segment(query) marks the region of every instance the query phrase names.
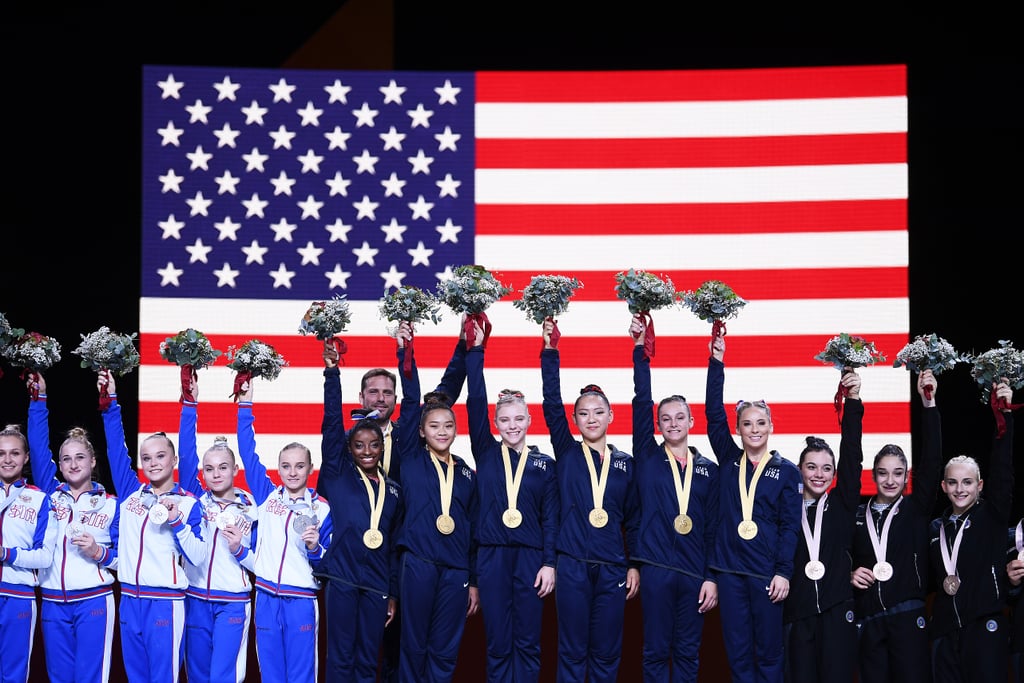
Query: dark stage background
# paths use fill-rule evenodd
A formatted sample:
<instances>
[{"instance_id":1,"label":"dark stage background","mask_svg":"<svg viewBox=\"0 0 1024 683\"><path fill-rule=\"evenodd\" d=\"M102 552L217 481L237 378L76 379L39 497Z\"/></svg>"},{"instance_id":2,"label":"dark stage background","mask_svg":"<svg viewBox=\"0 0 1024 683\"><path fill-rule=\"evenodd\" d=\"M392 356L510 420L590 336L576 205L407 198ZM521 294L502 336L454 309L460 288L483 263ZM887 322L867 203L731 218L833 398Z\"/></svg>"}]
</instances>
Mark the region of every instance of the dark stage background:
<instances>
[{"instance_id":1,"label":"dark stage background","mask_svg":"<svg viewBox=\"0 0 1024 683\"><path fill-rule=\"evenodd\" d=\"M69 354L81 334L104 324L122 331L138 330L141 76L143 63L346 69L457 70L504 69L685 69L886 64L908 65L909 119L910 333L938 332L960 350L982 352L1006 338L1024 346L1020 317L1019 273L1022 58L1008 18L979 7L945 13L933 6L922 15L899 3L836 6L716 4L720 10L693 3L465 3L416 0L277 3L178 2L122 8L105 2L29 14L2 9L4 199L0 212L4 248L0 279L0 308L14 324L58 337ZM946 454L973 453L984 467L993 420L966 371L939 378ZM54 432L79 424L101 435L91 375L67 361L48 373L48 381L82 397L50 406ZM456 680L484 680L484 647L482 618L475 616L468 624ZM639 680L641 636L639 601L629 603L620 680ZM727 674L716 610L706 623L701 680L722 680ZM0 378L0 421L24 422L26 389L14 371ZM550 598L545 628L544 678L554 680L555 612ZM131 374L118 383L122 402L131 405L137 397L137 379ZM36 640L33 680L43 680L42 643ZM116 649L111 680L121 680L120 653ZM136 432L131 410L126 415L126 433Z\"/></svg>"}]
</instances>

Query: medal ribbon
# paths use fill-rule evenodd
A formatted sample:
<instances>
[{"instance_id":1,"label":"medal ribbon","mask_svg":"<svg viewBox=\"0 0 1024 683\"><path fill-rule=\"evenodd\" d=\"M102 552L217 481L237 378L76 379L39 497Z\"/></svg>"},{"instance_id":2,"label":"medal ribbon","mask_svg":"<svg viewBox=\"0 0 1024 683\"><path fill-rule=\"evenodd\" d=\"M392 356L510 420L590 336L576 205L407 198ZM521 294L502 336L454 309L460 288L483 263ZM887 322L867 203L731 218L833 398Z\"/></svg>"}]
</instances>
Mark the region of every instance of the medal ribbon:
<instances>
[{"instance_id":1,"label":"medal ribbon","mask_svg":"<svg viewBox=\"0 0 1024 683\"><path fill-rule=\"evenodd\" d=\"M581 445L590 476L592 490L595 509L603 509L603 502L610 466L611 458L609 449L606 444L601 465L600 479L599 478L591 456L589 448L585 442L581 442Z\"/></svg>"},{"instance_id":2,"label":"medal ribbon","mask_svg":"<svg viewBox=\"0 0 1024 683\"><path fill-rule=\"evenodd\" d=\"M505 483L509 509L517 509L517 503L518 495L520 490L526 462L528 458L526 453L521 454L520 459L517 465L514 475L512 471L509 450L506 445L502 443L502 454L505 476Z\"/></svg>"},{"instance_id":3,"label":"medal ribbon","mask_svg":"<svg viewBox=\"0 0 1024 683\"><path fill-rule=\"evenodd\" d=\"M810 561L819 561L823 514L828 493L826 492L818 500L815 512L815 527L813 531L809 528L808 517L805 509L801 515L801 522L804 538L807 545L809 557Z\"/></svg>"},{"instance_id":4,"label":"medal ribbon","mask_svg":"<svg viewBox=\"0 0 1024 683\"><path fill-rule=\"evenodd\" d=\"M1015 546L1018 553L1024 552L1024 529L1022 529L1022 522L1019 521L1015 528Z\"/></svg>"},{"instance_id":5,"label":"medal ribbon","mask_svg":"<svg viewBox=\"0 0 1024 683\"><path fill-rule=\"evenodd\" d=\"M441 511L443 515L450 516L450 511L453 493L455 468L453 460L448 466L447 473L442 469L440 459L437 453L428 447L431 455L431 460L439 478L441 505Z\"/></svg>"},{"instance_id":6,"label":"medal ribbon","mask_svg":"<svg viewBox=\"0 0 1024 683\"><path fill-rule=\"evenodd\" d=\"M382 428L382 432L384 437L384 449L381 466L386 476L390 470L392 451L392 423L388 421L385 428Z\"/></svg>"},{"instance_id":7,"label":"medal ribbon","mask_svg":"<svg viewBox=\"0 0 1024 683\"><path fill-rule=\"evenodd\" d=\"M386 482L383 478L379 481L379 485L376 497L375 496L372 484L369 478L361 468L357 469L366 489L368 497L370 513L369 524L369 529L375 531L379 530L379 525L383 510L386 491Z\"/></svg>"},{"instance_id":8,"label":"medal ribbon","mask_svg":"<svg viewBox=\"0 0 1024 683\"><path fill-rule=\"evenodd\" d=\"M867 521L867 530L874 552L877 563L885 562L889 532L893 518L896 515L903 498L902 494L891 507L887 516L882 525L881 539L879 538L874 519L871 504L869 503L866 509Z\"/></svg>"},{"instance_id":9,"label":"medal ribbon","mask_svg":"<svg viewBox=\"0 0 1024 683\"><path fill-rule=\"evenodd\" d=\"M692 478L692 462L688 461L684 465L684 480L681 482L679 473L675 457L666 443L664 448L668 456L668 463L672 472L675 490L679 508L679 515L686 515L691 492Z\"/></svg>"},{"instance_id":10,"label":"medal ribbon","mask_svg":"<svg viewBox=\"0 0 1024 683\"><path fill-rule=\"evenodd\" d=\"M753 506L757 485L760 478L770 457L770 454L765 454L755 468L750 485L748 490L746 483L747 458L745 450L740 460L739 475L738 479L742 516L744 522L751 522L753 517Z\"/></svg>"},{"instance_id":11,"label":"medal ribbon","mask_svg":"<svg viewBox=\"0 0 1024 683\"><path fill-rule=\"evenodd\" d=\"M966 524L966 519L958 531L955 538L951 556L948 546L944 522L940 527L940 549L942 561L948 577L956 575L956 566L961 542Z\"/></svg>"}]
</instances>

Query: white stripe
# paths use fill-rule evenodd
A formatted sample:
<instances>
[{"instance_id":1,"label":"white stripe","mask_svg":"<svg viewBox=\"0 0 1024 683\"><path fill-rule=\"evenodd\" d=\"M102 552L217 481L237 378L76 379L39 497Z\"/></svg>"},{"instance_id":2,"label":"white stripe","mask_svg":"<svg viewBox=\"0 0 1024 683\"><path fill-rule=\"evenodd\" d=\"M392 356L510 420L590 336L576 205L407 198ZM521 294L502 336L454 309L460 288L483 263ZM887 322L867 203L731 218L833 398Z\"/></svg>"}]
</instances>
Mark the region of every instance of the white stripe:
<instances>
[{"instance_id":1,"label":"white stripe","mask_svg":"<svg viewBox=\"0 0 1024 683\"><path fill-rule=\"evenodd\" d=\"M535 138L539 139L713 137L847 134L854 133L903 133L908 131L907 97L903 96L875 97L692 102L593 103L479 103L475 105L475 125L477 138Z\"/></svg>"},{"instance_id":2,"label":"white stripe","mask_svg":"<svg viewBox=\"0 0 1024 683\"><path fill-rule=\"evenodd\" d=\"M481 235L476 238L475 261L495 271L521 269L528 253L529 267L538 273L574 270L624 270L632 266L655 272L659 270L687 270L697 266L711 270L727 270L753 267L775 269L875 267L907 266L909 258L907 230L881 230L857 232L789 233L695 235L547 235ZM584 287L602 284L584 282Z\"/></svg>"},{"instance_id":3,"label":"white stripe","mask_svg":"<svg viewBox=\"0 0 1024 683\"><path fill-rule=\"evenodd\" d=\"M762 202L885 199L905 199L908 195L908 168L906 163L880 164L821 165L726 168L524 169L478 169L475 173L475 196L477 204L608 204Z\"/></svg>"},{"instance_id":4,"label":"white stripe","mask_svg":"<svg viewBox=\"0 0 1024 683\"><path fill-rule=\"evenodd\" d=\"M815 367L726 368L726 401L765 399L772 405L778 403L831 402L840 378L840 372L822 363ZM255 380L254 403L290 403L322 405L323 393L322 368L285 368L275 381ZM628 341L623 349L624 367L562 368L560 373L563 401L569 404L575 400L579 388L591 383L599 384L613 403L629 403L633 394ZM886 402L909 402L911 375L903 368L893 368L889 362L857 370L863 380L865 401ZM652 373L652 393L656 398L680 392L695 403L703 403L707 361L700 368L655 367ZM176 402L180 394L179 368L168 363L164 365L144 365L139 368L139 400L145 402ZM505 386L524 391L530 404L539 406L543 396L539 360L533 369L491 368L486 369L487 386L492 394ZM199 370L199 403L230 403L234 373L223 365ZM341 371L343 398L346 404L357 402L361 375L369 368L347 366ZM442 366L419 367L422 391L432 390L443 374ZM460 400L467 395L464 388Z\"/></svg>"},{"instance_id":5,"label":"white stripe","mask_svg":"<svg viewBox=\"0 0 1024 683\"><path fill-rule=\"evenodd\" d=\"M298 442L310 448L314 465L317 470L321 469L322 459L320 451L321 438L319 434L264 434L257 432L257 452L263 465L269 470L277 470L277 456L285 445L292 442ZM901 446L912 466L910 437L906 434L865 433L863 437L864 462L862 468L870 471L874 455L886 444L893 443ZM770 448L776 451L796 463L800 452L806 444L806 434L794 434L777 431L770 438ZM549 439L543 427L538 428L536 421L527 440L528 444L535 445L546 454L553 455ZM451 451L467 461L471 466L475 466L468 435L458 434ZM705 434L694 431L690 434L689 445L696 447L701 454L711 459L716 459ZM631 452L631 435L610 431L607 439L622 451ZM830 445L838 458L840 436L838 432L819 432L814 435L823 438ZM200 455L211 445L218 434L204 432L196 434ZM233 432L229 437L229 446L237 453L237 443ZM174 443L178 442L178 433L167 433ZM139 437L139 444L148 435L142 433ZM239 468L243 469L239 458Z\"/></svg>"},{"instance_id":6,"label":"white stripe","mask_svg":"<svg viewBox=\"0 0 1024 683\"><path fill-rule=\"evenodd\" d=\"M727 324L729 335L822 335L822 348L829 338L844 331L867 336L885 333L904 333L908 330L909 300L902 298L751 300ZM298 324L309 305L309 300L234 300L167 298L142 298L140 305L140 332L172 335L179 330L191 327L210 335L230 335L241 343L252 337L295 334L299 338ZM584 337L625 335L631 317L625 301L573 301L557 323L564 335ZM489 307L487 314L496 335L540 340L540 327L514 306L517 292ZM381 353L394 360L393 343L385 337L390 324L379 317L377 302L354 301L349 305L353 323L341 334L381 336ZM654 310L652 314L658 336L709 336L711 326L680 305L676 308ZM417 325L416 335L456 339L460 316L443 306L441 324L425 323ZM311 348L319 343L313 336L306 336ZM614 297L614 282L606 286L610 297Z\"/></svg>"}]
</instances>

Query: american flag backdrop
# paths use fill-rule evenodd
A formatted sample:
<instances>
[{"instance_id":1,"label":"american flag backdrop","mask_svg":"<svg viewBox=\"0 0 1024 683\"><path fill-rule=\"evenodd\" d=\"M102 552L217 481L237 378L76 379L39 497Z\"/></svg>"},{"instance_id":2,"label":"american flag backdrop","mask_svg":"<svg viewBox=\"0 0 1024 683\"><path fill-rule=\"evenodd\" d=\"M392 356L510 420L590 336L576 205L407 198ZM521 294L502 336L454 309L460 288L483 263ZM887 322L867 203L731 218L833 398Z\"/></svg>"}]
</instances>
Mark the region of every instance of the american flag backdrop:
<instances>
[{"instance_id":1,"label":"american flag backdrop","mask_svg":"<svg viewBox=\"0 0 1024 683\"><path fill-rule=\"evenodd\" d=\"M584 284L560 320L563 394L568 410L582 385L601 384L615 408L609 440L629 451L632 399L630 313L614 294L615 274L633 267L669 277L678 290L694 290L707 279L722 280L749 302L727 325L726 402L765 398L774 410L773 448L795 461L808 434L824 437L838 452L838 424L832 403L840 373L812 358L841 331L868 337L890 362L862 369L865 406L865 468L880 445L894 441L910 453L910 374L890 363L908 340L907 147L906 69L903 65L692 71L519 72L351 72L150 66L143 69L142 298L140 304L139 439L158 430L177 437L179 370L159 356L159 342L188 326L203 331L220 351L256 337L274 346L290 364L275 381L256 380L255 409L259 454L272 471L281 446L295 439L309 446L319 464L322 376L321 344L297 331L310 302L345 294L353 311L342 375L346 411L355 404L362 372L377 365L396 370L395 345L377 308L386 288L405 284L431 289L457 265L481 264L516 291L487 311L494 328L487 349L487 384L493 399L502 387L521 389L534 407L530 441L550 452L540 408L540 327L511 303L534 274L575 276ZM655 399L677 392L689 397L696 418L689 442L711 457L702 411L710 326L682 307L652 312L658 341L652 367ZM236 442L231 372L223 359L200 372L199 448L223 433ZM446 309L441 323L418 326L416 355L425 391L439 380L459 331L458 316ZM467 436L460 436L453 451L472 461ZM465 410L456 410L460 431L466 433Z\"/></svg>"}]
</instances>

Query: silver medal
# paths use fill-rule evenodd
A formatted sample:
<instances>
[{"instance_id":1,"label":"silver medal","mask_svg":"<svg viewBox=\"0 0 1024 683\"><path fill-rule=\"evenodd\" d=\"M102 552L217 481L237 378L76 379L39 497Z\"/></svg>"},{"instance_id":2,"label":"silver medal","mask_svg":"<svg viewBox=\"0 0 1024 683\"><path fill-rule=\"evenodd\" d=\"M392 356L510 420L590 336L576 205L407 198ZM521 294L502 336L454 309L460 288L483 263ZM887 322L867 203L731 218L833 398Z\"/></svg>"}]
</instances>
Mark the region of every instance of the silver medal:
<instances>
[{"instance_id":1,"label":"silver medal","mask_svg":"<svg viewBox=\"0 0 1024 683\"><path fill-rule=\"evenodd\" d=\"M169 510L161 503L156 503L149 509L148 517L151 522L157 525L162 525L169 519Z\"/></svg>"}]
</instances>

